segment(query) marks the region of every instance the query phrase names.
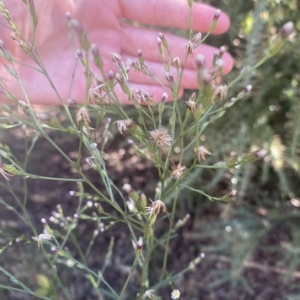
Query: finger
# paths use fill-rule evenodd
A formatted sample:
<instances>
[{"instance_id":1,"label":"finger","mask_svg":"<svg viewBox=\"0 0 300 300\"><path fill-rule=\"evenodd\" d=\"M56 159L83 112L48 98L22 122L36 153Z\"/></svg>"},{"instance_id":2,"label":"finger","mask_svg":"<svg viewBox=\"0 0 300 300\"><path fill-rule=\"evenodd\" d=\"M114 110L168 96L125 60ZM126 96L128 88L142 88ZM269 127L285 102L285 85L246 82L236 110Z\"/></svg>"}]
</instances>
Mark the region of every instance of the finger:
<instances>
[{"instance_id":1,"label":"finger","mask_svg":"<svg viewBox=\"0 0 300 300\"><path fill-rule=\"evenodd\" d=\"M174 99L171 94L166 88L156 85L141 84L137 83L133 83L129 82L130 89L131 89L139 91L142 91L148 94L155 103L160 103L162 100L162 95L166 92L168 96L166 100L167 102L174 100ZM128 95L124 93L118 85L115 88L115 92L121 104L133 104L133 102L129 99ZM182 97L183 93L182 87L179 91L179 98Z\"/></svg>"},{"instance_id":2,"label":"finger","mask_svg":"<svg viewBox=\"0 0 300 300\"><path fill-rule=\"evenodd\" d=\"M120 2L122 17L151 25L185 29L189 29L189 21L190 13L188 4L186 0L159 0L155 1L143 0L120 0ZM192 12L193 20L193 30L203 32L208 32L216 10L214 7L204 4L194 3ZM219 34L226 32L230 25L230 21L228 17L225 13L221 13L216 25L216 29L212 33Z\"/></svg>"},{"instance_id":3,"label":"finger","mask_svg":"<svg viewBox=\"0 0 300 300\"><path fill-rule=\"evenodd\" d=\"M137 49L142 49L143 57L149 61L160 62L162 61L161 55L159 52L157 42L157 33L152 30L140 28L136 28L129 26L123 26L122 29L123 29L122 50L123 52L131 55L136 57ZM213 66L213 58L214 52L218 50L217 48L208 45L202 44L194 50L193 54L189 56L186 67L190 69L196 69L195 59L196 55L200 53L204 55L206 59L206 68L210 70ZM168 43L170 51L173 57L179 57L182 62L186 56L186 48L187 40L180 37L175 36L171 34L164 34L164 35ZM230 72L233 66L233 60L229 53L225 53L223 57L224 64L223 69L224 75Z\"/></svg>"},{"instance_id":4,"label":"finger","mask_svg":"<svg viewBox=\"0 0 300 300\"><path fill-rule=\"evenodd\" d=\"M149 61L145 61L146 66L153 76L149 76L138 70L131 68L129 74L128 72L129 79L131 82L150 85L162 85L169 89L169 84L166 78L166 72L162 63L155 62ZM180 86L184 89L198 89L197 74L196 70L185 69L182 77ZM177 70L175 67L171 67L168 73L174 77L174 81L177 82L178 77L177 76ZM122 55L124 61L129 60L134 62L137 58L132 56L124 54L126 55Z\"/></svg>"}]
</instances>

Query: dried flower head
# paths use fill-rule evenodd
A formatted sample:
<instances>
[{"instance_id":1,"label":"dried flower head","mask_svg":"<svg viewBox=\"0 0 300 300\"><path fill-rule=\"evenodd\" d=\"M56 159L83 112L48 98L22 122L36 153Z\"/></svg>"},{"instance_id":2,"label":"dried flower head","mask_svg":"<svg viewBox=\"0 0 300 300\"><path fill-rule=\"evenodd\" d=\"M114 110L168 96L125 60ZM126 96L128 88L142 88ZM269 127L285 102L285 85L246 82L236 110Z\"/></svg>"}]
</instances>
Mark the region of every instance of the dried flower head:
<instances>
[{"instance_id":1,"label":"dried flower head","mask_svg":"<svg viewBox=\"0 0 300 300\"><path fill-rule=\"evenodd\" d=\"M38 242L38 246L39 248L43 246L43 242L46 241L48 241L52 239L53 237L54 236L47 233L43 233L37 236L32 237L32 239Z\"/></svg>"},{"instance_id":2,"label":"dried flower head","mask_svg":"<svg viewBox=\"0 0 300 300\"><path fill-rule=\"evenodd\" d=\"M216 87L212 97L212 103L217 99L215 98L219 97L221 101L225 99L227 97L228 89L227 85L221 85Z\"/></svg>"},{"instance_id":3,"label":"dried flower head","mask_svg":"<svg viewBox=\"0 0 300 300\"><path fill-rule=\"evenodd\" d=\"M194 115L197 105L197 103L190 98L189 99L189 100L185 102L186 105L188 110L190 110Z\"/></svg>"},{"instance_id":4,"label":"dried flower head","mask_svg":"<svg viewBox=\"0 0 300 300\"><path fill-rule=\"evenodd\" d=\"M169 148L172 144L172 137L169 132L167 128L163 127L158 128L160 129L156 129L152 131L149 131L151 138L157 146L163 150L168 150Z\"/></svg>"},{"instance_id":5,"label":"dried flower head","mask_svg":"<svg viewBox=\"0 0 300 300\"><path fill-rule=\"evenodd\" d=\"M119 131L123 136L125 132L126 132L128 127L132 126L134 123L135 122L130 119L126 119L124 120L120 120L115 122L113 122L117 124L117 127Z\"/></svg>"},{"instance_id":6,"label":"dried flower head","mask_svg":"<svg viewBox=\"0 0 300 300\"><path fill-rule=\"evenodd\" d=\"M84 122L90 123L91 122L90 119L88 109L85 107L83 106L77 111L76 116L76 121L77 123Z\"/></svg>"},{"instance_id":7,"label":"dried flower head","mask_svg":"<svg viewBox=\"0 0 300 300\"><path fill-rule=\"evenodd\" d=\"M211 155L213 154L209 151L203 146L199 146L198 148L194 150L198 161L200 163L202 161L206 160L206 155Z\"/></svg>"},{"instance_id":8,"label":"dried flower head","mask_svg":"<svg viewBox=\"0 0 300 300\"><path fill-rule=\"evenodd\" d=\"M160 200L155 200L157 201L152 202L151 206L145 208L151 218L152 215L159 215L161 213L166 213L167 211L166 205Z\"/></svg>"},{"instance_id":9,"label":"dried flower head","mask_svg":"<svg viewBox=\"0 0 300 300\"><path fill-rule=\"evenodd\" d=\"M171 178L178 179L183 176L184 172L184 171L186 168L187 167L183 166L179 163L178 165L175 165L171 167L172 169L171 174Z\"/></svg>"}]
</instances>

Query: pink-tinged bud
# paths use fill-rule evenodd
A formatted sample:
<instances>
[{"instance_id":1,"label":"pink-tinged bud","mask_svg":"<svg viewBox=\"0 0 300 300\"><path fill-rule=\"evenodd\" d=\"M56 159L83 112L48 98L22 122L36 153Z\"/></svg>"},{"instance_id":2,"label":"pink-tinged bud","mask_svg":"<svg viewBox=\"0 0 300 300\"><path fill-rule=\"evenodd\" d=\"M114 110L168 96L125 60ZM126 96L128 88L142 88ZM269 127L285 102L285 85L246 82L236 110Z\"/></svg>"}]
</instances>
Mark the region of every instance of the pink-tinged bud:
<instances>
[{"instance_id":1,"label":"pink-tinged bud","mask_svg":"<svg viewBox=\"0 0 300 300\"><path fill-rule=\"evenodd\" d=\"M141 66L144 65L144 61L143 54L141 49L140 48L137 52L139 62Z\"/></svg>"},{"instance_id":2,"label":"pink-tinged bud","mask_svg":"<svg viewBox=\"0 0 300 300\"><path fill-rule=\"evenodd\" d=\"M129 194L132 190L132 188L130 184L127 183L123 185L122 190Z\"/></svg>"},{"instance_id":3,"label":"pink-tinged bud","mask_svg":"<svg viewBox=\"0 0 300 300\"><path fill-rule=\"evenodd\" d=\"M66 18L69 23L71 20L71 14L68 12L66 12Z\"/></svg>"},{"instance_id":4,"label":"pink-tinged bud","mask_svg":"<svg viewBox=\"0 0 300 300\"><path fill-rule=\"evenodd\" d=\"M143 246L143 242L142 238L139 238L139 239L136 245L137 249L137 250L141 250Z\"/></svg>"},{"instance_id":5,"label":"pink-tinged bud","mask_svg":"<svg viewBox=\"0 0 300 300\"><path fill-rule=\"evenodd\" d=\"M58 249L54 246L53 246L50 248L52 252L57 253L58 251Z\"/></svg>"},{"instance_id":6,"label":"pink-tinged bud","mask_svg":"<svg viewBox=\"0 0 300 300\"><path fill-rule=\"evenodd\" d=\"M161 99L164 103L168 98L168 94L167 93L163 93Z\"/></svg>"},{"instance_id":7,"label":"pink-tinged bud","mask_svg":"<svg viewBox=\"0 0 300 300\"><path fill-rule=\"evenodd\" d=\"M42 224L45 225L47 224L47 222L45 218L42 218L41 221Z\"/></svg>"},{"instance_id":8,"label":"pink-tinged bud","mask_svg":"<svg viewBox=\"0 0 300 300\"><path fill-rule=\"evenodd\" d=\"M277 54L283 47L288 37L292 34L294 30L294 26L293 22L286 22L288 23L284 24L279 34L272 42L269 49L269 56L273 56Z\"/></svg>"},{"instance_id":9,"label":"pink-tinged bud","mask_svg":"<svg viewBox=\"0 0 300 300\"><path fill-rule=\"evenodd\" d=\"M113 80L115 78L115 74L111 69L108 73L107 78L109 80Z\"/></svg>"},{"instance_id":10,"label":"pink-tinged bud","mask_svg":"<svg viewBox=\"0 0 300 300\"><path fill-rule=\"evenodd\" d=\"M111 122L111 118L107 118L106 120L106 124L110 124Z\"/></svg>"},{"instance_id":11,"label":"pink-tinged bud","mask_svg":"<svg viewBox=\"0 0 300 300\"><path fill-rule=\"evenodd\" d=\"M215 61L219 56L219 52L218 51L214 51L213 56L213 60Z\"/></svg>"},{"instance_id":12,"label":"pink-tinged bud","mask_svg":"<svg viewBox=\"0 0 300 300\"><path fill-rule=\"evenodd\" d=\"M74 191L69 191L70 196L74 196L76 192Z\"/></svg>"},{"instance_id":13,"label":"pink-tinged bud","mask_svg":"<svg viewBox=\"0 0 300 300\"><path fill-rule=\"evenodd\" d=\"M77 219L81 218L80 217L80 215L76 213L75 215L74 213L74 218Z\"/></svg>"},{"instance_id":14,"label":"pink-tinged bud","mask_svg":"<svg viewBox=\"0 0 300 300\"><path fill-rule=\"evenodd\" d=\"M224 54L226 51L226 47L225 46L221 46L220 48L219 57L221 58Z\"/></svg>"},{"instance_id":15,"label":"pink-tinged bud","mask_svg":"<svg viewBox=\"0 0 300 300\"><path fill-rule=\"evenodd\" d=\"M134 144L133 140L129 139L127 140L129 141L127 141L129 145L133 145Z\"/></svg>"},{"instance_id":16,"label":"pink-tinged bud","mask_svg":"<svg viewBox=\"0 0 300 300\"><path fill-rule=\"evenodd\" d=\"M67 103L69 106L75 105L78 103L73 99L69 99L68 98Z\"/></svg>"},{"instance_id":17,"label":"pink-tinged bud","mask_svg":"<svg viewBox=\"0 0 300 300\"><path fill-rule=\"evenodd\" d=\"M81 60L85 59L84 58L82 51L79 49L77 49L76 52L77 57Z\"/></svg>"},{"instance_id":18,"label":"pink-tinged bud","mask_svg":"<svg viewBox=\"0 0 300 300\"><path fill-rule=\"evenodd\" d=\"M174 79L173 75L169 74L171 73L166 72L165 75L166 80L170 83L174 83Z\"/></svg>"},{"instance_id":19,"label":"pink-tinged bud","mask_svg":"<svg viewBox=\"0 0 300 300\"><path fill-rule=\"evenodd\" d=\"M191 41L187 41L189 42L187 43L185 49L186 47L186 51L189 55L190 54L193 52L193 43Z\"/></svg>"},{"instance_id":20,"label":"pink-tinged bud","mask_svg":"<svg viewBox=\"0 0 300 300\"><path fill-rule=\"evenodd\" d=\"M282 28L281 31L281 36L284 38L286 38L294 32L294 26L293 22L290 21L290 22L285 23Z\"/></svg>"},{"instance_id":21,"label":"pink-tinged bud","mask_svg":"<svg viewBox=\"0 0 300 300\"><path fill-rule=\"evenodd\" d=\"M175 57L173 60L172 64L177 68L179 68L181 66L181 62L179 57Z\"/></svg>"},{"instance_id":22,"label":"pink-tinged bud","mask_svg":"<svg viewBox=\"0 0 300 300\"><path fill-rule=\"evenodd\" d=\"M252 89L252 85L247 85L244 90L246 92L244 93L249 93Z\"/></svg>"},{"instance_id":23,"label":"pink-tinged bud","mask_svg":"<svg viewBox=\"0 0 300 300\"><path fill-rule=\"evenodd\" d=\"M192 41L194 48L196 45L197 47L199 43L200 44L202 38L202 34L201 33L197 33L192 39Z\"/></svg>"},{"instance_id":24,"label":"pink-tinged bud","mask_svg":"<svg viewBox=\"0 0 300 300\"><path fill-rule=\"evenodd\" d=\"M199 69L203 69L205 66L205 58L202 54L198 54L196 57L195 61L198 68Z\"/></svg>"},{"instance_id":25,"label":"pink-tinged bud","mask_svg":"<svg viewBox=\"0 0 300 300\"><path fill-rule=\"evenodd\" d=\"M221 14L221 10L219 8L215 13L212 21L210 25L210 29L209 32L212 32L215 28L218 20Z\"/></svg>"},{"instance_id":26,"label":"pink-tinged bud","mask_svg":"<svg viewBox=\"0 0 300 300\"><path fill-rule=\"evenodd\" d=\"M83 32L83 28L81 24L78 20L74 19L72 19L71 22L72 28L79 34Z\"/></svg>"},{"instance_id":27,"label":"pink-tinged bud","mask_svg":"<svg viewBox=\"0 0 300 300\"><path fill-rule=\"evenodd\" d=\"M231 199L232 198L236 196L237 195L237 191L235 190L233 190L229 192L228 195Z\"/></svg>"},{"instance_id":28,"label":"pink-tinged bud","mask_svg":"<svg viewBox=\"0 0 300 300\"><path fill-rule=\"evenodd\" d=\"M103 62L101 56L100 56L98 48L96 44L92 44L91 47L91 51L93 55L95 64L101 71L103 67Z\"/></svg>"},{"instance_id":29,"label":"pink-tinged bud","mask_svg":"<svg viewBox=\"0 0 300 300\"><path fill-rule=\"evenodd\" d=\"M162 46L162 41L158 36L157 38L157 43L159 50L160 54L163 55L164 55L163 44Z\"/></svg>"},{"instance_id":30,"label":"pink-tinged bud","mask_svg":"<svg viewBox=\"0 0 300 300\"><path fill-rule=\"evenodd\" d=\"M168 44L166 39L164 35L160 32L159 34L158 32L158 36L162 42L163 46L167 49L168 48Z\"/></svg>"},{"instance_id":31,"label":"pink-tinged bud","mask_svg":"<svg viewBox=\"0 0 300 300\"><path fill-rule=\"evenodd\" d=\"M213 19L215 20L218 20L221 14L221 10L219 9L215 12L214 17Z\"/></svg>"}]
</instances>

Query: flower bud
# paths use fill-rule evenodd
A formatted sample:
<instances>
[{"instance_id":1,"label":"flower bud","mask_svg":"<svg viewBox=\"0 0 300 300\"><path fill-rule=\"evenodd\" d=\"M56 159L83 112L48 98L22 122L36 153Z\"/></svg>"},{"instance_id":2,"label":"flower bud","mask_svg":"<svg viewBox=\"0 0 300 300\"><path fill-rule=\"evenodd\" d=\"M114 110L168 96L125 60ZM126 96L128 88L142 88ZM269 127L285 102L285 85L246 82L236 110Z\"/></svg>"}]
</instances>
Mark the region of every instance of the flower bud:
<instances>
[{"instance_id":1,"label":"flower bud","mask_svg":"<svg viewBox=\"0 0 300 300\"><path fill-rule=\"evenodd\" d=\"M158 36L162 42L163 46L167 49L168 49L168 44L166 39L164 35L160 32L159 34L158 32Z\"/></svg>"},{"instance_id":2,"label":"flower bud","mask_svg":"<svg viewBox=\"0 0 300 300\"><path fill-rule=\"evenodd\" d=\"M103 62L101 56L100 56L98 48L96 44L92 44L91 49L92 55L93 53L94 61L97 67L101 70L102 70L103 66Z\"/></svg>"}]
</instances>

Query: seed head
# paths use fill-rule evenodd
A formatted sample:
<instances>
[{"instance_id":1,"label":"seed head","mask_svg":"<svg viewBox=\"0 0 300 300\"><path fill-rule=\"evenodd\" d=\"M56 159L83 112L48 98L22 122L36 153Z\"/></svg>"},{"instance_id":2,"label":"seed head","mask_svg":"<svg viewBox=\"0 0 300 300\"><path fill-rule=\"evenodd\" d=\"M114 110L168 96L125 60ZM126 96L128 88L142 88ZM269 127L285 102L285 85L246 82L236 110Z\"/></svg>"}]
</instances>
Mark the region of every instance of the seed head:
<instances>
[{"instance_id":1,"label":"seed head","mask_svg":"<svg viewBox=\"0 0 300 300\"><path fill-rule=\"evenodd\" d=\"M189 100L185 102L185 103L187 107L187 109L188 109L194 114L196 109L197 103L190 98L189 99Z\"/></svg>"},{"instance_id":2,"label":"seed head","mask_svg":"<svg viewBox=\"0 0 300 300\"><path fill-rule=\"evenodd\" d=\"M205 160L206 160L206 155L211 155L213 154L209 151L203 146L199 146L198 148L194 150L198 161L200 163Z\"/></svg>"},{"instance_id":3,"label":"seed head","mask_svg":"<svg viewBox=\"0 0 300 300\"><path fill-rule=\"evenodd\" d=\"M171 167L172 169L171 174L171 178L173 178L177 180L178 179L182 177L184 173L184 171L186 168L187 167L183 166L179 163L178 165L175 165Z\"/></svg>"},{"instance_id":4,"label":"seed head","mask_svg":"<svg viewBox=\"0 0 300 300\"><path fill-rule=\"evenodd\" d=\"M151 206L145 208L151 218L152 215L159 215L161 213L166 213L167 211L166 205L160 200L155 200L157 201L152 202Z\"/></svg>"},{"instance_id":5,"label":"seed head","mask_svg":"<svg viewBox=\"0 0 300 300\"><path fill-rule=\"evenodd\" d=\"M130 119L126 119L124 120L120 120L115 122L113 122L117 124L117 127L119 131L123 136L125 132L126 132L128 127L132 126L134 123L135 122Z\"/></svg>"},{"instance_id":6,"label":"seed head","mask_svg":"<svg viewBox=\"0 0 300 300\"><path fill-rule=\"evenodd\" d=\"M218 96L222 102L223 99L227 97L228 89L227 85L221 85L217 87L216 87L212 97L212 103L214 103L214 102Z\"/></svg>"},{"instance_id":7,"label":"seed head","mask_svg":"<svg viewBox=\"0 0 300 300\"><path fill-rule=\"evenodd\" d=\"M76 121L77 123L84 122L90 123L91 121L89 115L88 109L85 107L83 106L77 111L76 116Z\"/></svg>"},{"instance_id":8,"label":"seed head","mask_svg":"<svg viewBox=\"0 0 300 300\"><path fill-rule=\"evenodd\" d=\"M169 148L172 144L172 137L169 132L167 128L163 127L161 127L159 128L149 132L152 140L153 140L156 145L157 146L163 150L168 150Z\"/></svg>"}]
</instances>

